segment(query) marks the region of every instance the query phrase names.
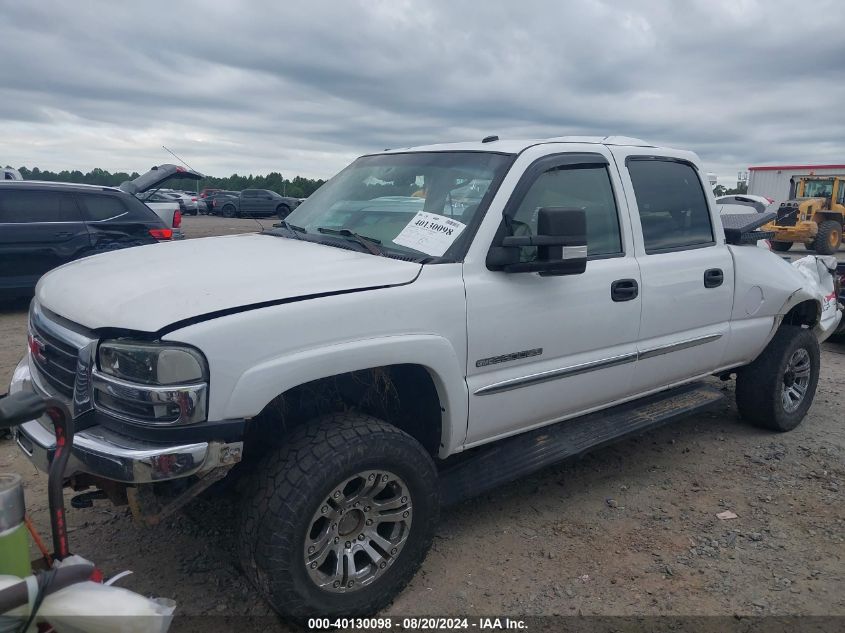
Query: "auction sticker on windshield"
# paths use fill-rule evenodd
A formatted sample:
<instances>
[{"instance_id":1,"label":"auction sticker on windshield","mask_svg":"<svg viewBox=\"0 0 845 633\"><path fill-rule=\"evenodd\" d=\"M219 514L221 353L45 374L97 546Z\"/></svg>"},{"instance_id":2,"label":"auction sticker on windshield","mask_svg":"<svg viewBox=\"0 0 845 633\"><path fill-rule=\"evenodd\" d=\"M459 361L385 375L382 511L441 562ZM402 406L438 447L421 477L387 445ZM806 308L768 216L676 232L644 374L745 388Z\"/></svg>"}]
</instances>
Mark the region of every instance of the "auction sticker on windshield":
<instances>
[{"instance_id":1,"label":"auction sticker on windshield","mask_svg":"<svg viewBox=\"0 0 845 633\"><path fill-rule=\"evenodd\" d=\"M434 256L442 256L454 242L466 227L466 225L451 218L428 212L420 211L392 241L396 244L410 248Z\"/></svg>"}]
</instances>

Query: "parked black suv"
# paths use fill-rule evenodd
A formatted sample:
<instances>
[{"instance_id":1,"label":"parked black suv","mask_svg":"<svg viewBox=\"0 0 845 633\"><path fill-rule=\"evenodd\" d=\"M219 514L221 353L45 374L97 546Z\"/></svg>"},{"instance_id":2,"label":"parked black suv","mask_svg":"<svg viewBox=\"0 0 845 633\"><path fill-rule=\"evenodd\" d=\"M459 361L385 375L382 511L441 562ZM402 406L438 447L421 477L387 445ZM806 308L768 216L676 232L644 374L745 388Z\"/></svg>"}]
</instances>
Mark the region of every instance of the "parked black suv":
<instances>
[{"instance_id":1,"label":"parked black suv","mask_svg":"<svg viewBox=\"0 0 845 633\"><path fill-rule=\"evenodd\" d=\"M172 232L154 212L133 196L114 188L76 184L30 181L0 181L0 298L12 298L31 294L40 276L54 267L91 254L171 239Z\"/></svg>"}]
</instances>

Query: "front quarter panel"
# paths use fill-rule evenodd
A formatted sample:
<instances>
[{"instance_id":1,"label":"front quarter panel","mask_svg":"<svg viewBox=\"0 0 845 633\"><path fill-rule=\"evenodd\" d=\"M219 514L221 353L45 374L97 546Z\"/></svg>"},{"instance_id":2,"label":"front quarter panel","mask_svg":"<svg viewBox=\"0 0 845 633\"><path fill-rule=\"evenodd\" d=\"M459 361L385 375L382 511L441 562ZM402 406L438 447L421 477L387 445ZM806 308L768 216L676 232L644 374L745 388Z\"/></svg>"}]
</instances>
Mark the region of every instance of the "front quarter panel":
<instances>
[{"instance_id":1,"label":"front quarter panel","mask_svg":"<svg viewBox=\"0 0 845 633\"><path fill-rule=\"evenodd\" d=\"M443 414L442 457L458 450L465 440L468 399L465 378L466 348L466 320L464 291L460 263L425 266L415 282L401 286L293 302L234 314L194 324L168 334L165 338L194 345L206 355L210 370L209 417L214 420L254 417L275 397L294 387L314 380L352 371L393 364L419 364L427 369L437 389Z\"/></svg>"}]
</instances>

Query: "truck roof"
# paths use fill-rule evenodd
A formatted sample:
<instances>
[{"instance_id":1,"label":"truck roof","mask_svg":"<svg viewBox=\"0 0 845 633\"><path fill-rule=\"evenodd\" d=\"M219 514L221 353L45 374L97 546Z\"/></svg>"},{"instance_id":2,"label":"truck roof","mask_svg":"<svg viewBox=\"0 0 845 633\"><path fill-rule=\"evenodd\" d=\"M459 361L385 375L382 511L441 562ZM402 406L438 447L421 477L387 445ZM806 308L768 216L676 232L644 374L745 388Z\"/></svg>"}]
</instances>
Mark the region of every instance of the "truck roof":
<instances>
[{"instance_id":1,"label":"truck roof","mask_svg":"<svg viewBox=\"0 0 845 633\"><path fill-rule=\"evenodd\" d=\"M617 146L646 147L658 147L650 143L636 138L621 136L562 136L543 139L510 139L437 144L421 146L391 149L385 150L385 153L400 153L410 151L484 151L488 152L517 153L521 152L527 148L538 144L555 143L599 144Z\"/></svg>"}]
</instances>

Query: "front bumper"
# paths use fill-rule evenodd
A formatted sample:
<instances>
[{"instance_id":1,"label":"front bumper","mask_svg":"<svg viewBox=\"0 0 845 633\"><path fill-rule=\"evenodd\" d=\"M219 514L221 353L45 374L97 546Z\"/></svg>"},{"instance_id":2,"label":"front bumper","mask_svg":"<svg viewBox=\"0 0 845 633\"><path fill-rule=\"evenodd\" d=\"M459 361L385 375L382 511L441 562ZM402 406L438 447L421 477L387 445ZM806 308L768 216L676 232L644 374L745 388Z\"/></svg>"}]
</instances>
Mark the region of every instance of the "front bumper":
<instances>
[{"instance_id":1,"label":"front bumper","mask_svg":"<svg viewBox=\"0 0 845 633\"><path fill-rule=\"evenodd\" d=\"M243 442L210 441L179 444L164 444L131 438L97 424L77 432L74 437L71 455L65 472L66 476L83 473L122 483L137 484L161 482L193 475L201 475L221 467L231 467L241 459ZM15 438L19 447L39 469L46 472L55 449L55 438L49 420L45 417L27 422L16 428ZM47 395L36 383L30 370L28 357L24 357L14 371L9 392L30 391L43 395Z\"/></svg>"}]
</instances>

